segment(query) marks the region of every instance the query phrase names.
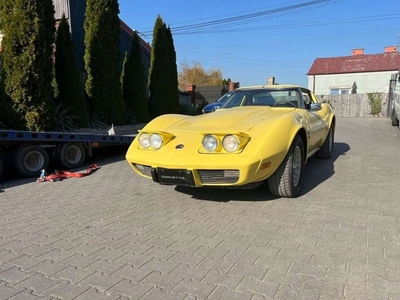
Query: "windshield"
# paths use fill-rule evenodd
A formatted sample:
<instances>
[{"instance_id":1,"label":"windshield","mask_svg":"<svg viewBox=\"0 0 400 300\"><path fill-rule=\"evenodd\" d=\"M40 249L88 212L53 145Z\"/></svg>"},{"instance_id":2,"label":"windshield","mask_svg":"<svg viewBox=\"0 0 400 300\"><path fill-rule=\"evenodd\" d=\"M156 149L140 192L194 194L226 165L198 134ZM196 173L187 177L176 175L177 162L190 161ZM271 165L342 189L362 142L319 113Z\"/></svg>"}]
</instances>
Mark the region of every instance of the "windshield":
<instances>
[{"instance_id":1,"label":"windshield","mask_svg":"<svg viewBox=\"0 0 400 300\"><path fill-rule=\"evenodd\" d=\"M225 94L217 100L215 102L223 103L224 102L232 95L232 92L229 92Z\"/></svg>"},{"instance_id":2,"label":"windshield","mask_svg":"<svg viewBox=\"0 0 400 300\"><path fill-rule=\"evenodd\" d=\"M297 108L300 107L300 99L301 99L299 91L297 88L290 88L286 89L256 89L236 90L220 108L229 108L241 106L259 106L282 107L293 107Z\"/></svg>"}]
</instances>

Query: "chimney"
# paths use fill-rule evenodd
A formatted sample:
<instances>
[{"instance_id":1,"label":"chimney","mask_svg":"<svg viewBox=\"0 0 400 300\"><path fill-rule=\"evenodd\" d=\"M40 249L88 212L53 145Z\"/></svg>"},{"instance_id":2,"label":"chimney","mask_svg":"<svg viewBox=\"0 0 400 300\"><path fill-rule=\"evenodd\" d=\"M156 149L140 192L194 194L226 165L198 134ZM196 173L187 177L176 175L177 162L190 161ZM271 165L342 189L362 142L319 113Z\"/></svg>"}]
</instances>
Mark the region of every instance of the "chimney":
<instances>
[{"instance_id":1,"label":"chimney","mask_svg":"<svg viewBox=\"0 0 400 300\"><path fill-rule=\"evenodd\" d=\"M267 85L274 85L275 83L275 77L267 77Z\"/></svg>"},{"instance_id":2,"label":"chimney","mask_svg":"<svg viewBox=\"0 0 400 300\"><path fill-rule=\"evenodd\" d=\"M360 48L361 49L353 49L352 52L352 56L359 55L364 55L364 49Z\"/></svg>"},{"instance_id":3,"label":"chimney","mask_svg":"<svg viewBox=\"0 0 400 300\"><path fill-rule=\"evenodd\" d=\"M384 48L384 53L389 53L396 52L398 51L398 47L396 46L388 46Z\"/></svg>"},{"instance_id":4,"label":"chimney","mask_svg":"<svg viewBox=\"0 0 400 300\"><path fill-rule=\"evenodd\" d=\"M239 87L239 82L229 82L229 91L232 91Z\"/></svg>"}]
</instances>

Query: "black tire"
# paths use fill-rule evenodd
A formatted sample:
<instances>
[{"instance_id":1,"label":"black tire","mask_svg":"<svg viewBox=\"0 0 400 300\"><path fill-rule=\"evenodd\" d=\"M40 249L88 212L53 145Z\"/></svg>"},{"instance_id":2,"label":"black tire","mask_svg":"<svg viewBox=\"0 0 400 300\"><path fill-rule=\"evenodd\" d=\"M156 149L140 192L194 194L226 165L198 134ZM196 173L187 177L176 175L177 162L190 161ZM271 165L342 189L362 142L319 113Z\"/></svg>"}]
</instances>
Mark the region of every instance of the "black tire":
<instances>
[{"instance_id":1,"label":"black tire","mask_svg":"<svg viewBox=\"0 0 400 300\"><path fill-rule=\"evenodd\" d=\"M329 130L328 134L321 148L318 152L316 152L315 156L318 158L328 159L332 157L334 141L334 130L332 126L331 126Z\"/></svg>"},{"instance_id":2,"label":"black tire","mask_svg":"<svg viewBox=\"0 0 400 300\"><path fill-rule=\"evenodd\" d=\"M302 187L303 183L304 165L305 161L304 146L303 142L300 136L297 135L294 139L291 146L289 151L285 158L277 170L268 179L268 184L270 192L275 196L280 197L292 198L296 197L299 193Z\"/></svg>"},{"instance_id":3,"label":"black tire","mask_svg":"<svg viewBox=\"0 0 400 300\"><path fill-rule=\"evenodd\" d=\"M63 168L71 169L80 167L83 163L86 157L85 149L81 143L73 142L69 142L67 143L59 144L54 148L53 152L53 156L55 160L56 165Z\"/></svg>"},{"instance_id":4,"label":"black tire","mask_svg":"<svg viewBox=\"0 0 400 300\"><path fill-rule=\"evenodd\" d=\"M19 175L23 177L32 177L39 176L42 169L47 169L49 164L49 157L46 151L42 148L38 146L32 145L31 146L27 145L23 145L15 149L14 154L14 166Z\"/></svg>"},{"instance_id":5,"label":"black tire","mask_svg":"<svg viewBox=\"0 0 400 300\"><path fill-rule=\"evenodd\" d=\"M3 168L2 162L0 157L0 178L2 176Z\"/></svg>"},{"instance_id":6,"label":"black tire","mask_svg":"<svg viewBox=\"0 0 400 300\"><path fill-rule=\"evenodd\" d=\"M391 122L392 126L396 126L399 127L399 119L398 121L395 115L395 110L393 109L391 116Z\"/></svg>"}]
</instances>

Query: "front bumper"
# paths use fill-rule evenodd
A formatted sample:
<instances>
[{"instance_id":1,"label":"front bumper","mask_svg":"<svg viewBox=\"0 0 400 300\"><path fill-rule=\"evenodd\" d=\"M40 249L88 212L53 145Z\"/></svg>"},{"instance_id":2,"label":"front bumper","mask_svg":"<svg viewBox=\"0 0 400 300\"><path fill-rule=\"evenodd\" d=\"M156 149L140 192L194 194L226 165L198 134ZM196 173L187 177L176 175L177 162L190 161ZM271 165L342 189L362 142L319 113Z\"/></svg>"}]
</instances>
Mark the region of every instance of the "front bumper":
<instances>
[{"instance_id":1,"label":"front bumper","mask_svg":"<svg viewBox=\"0 0 400 300\"><path fill-rule=\"evenodd\" d=\"M269 157L268 159L263 159L257 156L246 156L242 154L203 154L197 153L189 156L172 154L167 154L161 155L152 151L146 151L135 149L127 153L126 158L133 169L140 175L162 184L180 185L197 187L208 186L224 187L237 186L241 186L256 182L260 182L267 178L275 171L279 164L274 162L278 161L278 158Z\"/></svg>"}]
</instances>

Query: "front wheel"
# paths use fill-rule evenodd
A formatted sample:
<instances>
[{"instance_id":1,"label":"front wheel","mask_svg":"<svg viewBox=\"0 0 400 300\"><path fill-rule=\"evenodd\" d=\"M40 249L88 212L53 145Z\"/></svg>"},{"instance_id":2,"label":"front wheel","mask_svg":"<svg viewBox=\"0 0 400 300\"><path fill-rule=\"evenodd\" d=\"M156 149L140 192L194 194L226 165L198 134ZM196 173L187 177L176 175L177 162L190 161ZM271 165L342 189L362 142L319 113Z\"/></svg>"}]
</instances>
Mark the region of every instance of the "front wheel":
<instances>
[{"instance_id":1,"label":"front wheel","mask_svg":"<svg viewBox=\"0 0 400 300\"><path fill-rule=\"evenodd\" d=\"M293 141L289 151L285 158L277 170L268 179L268 184L270 192L274 195L278 197L283 197L292 198L296 197L299 193L303 184L304 162L305 164L304 146L303 142L300 136L297 135Z\"/></svg>"}]
</instances>

